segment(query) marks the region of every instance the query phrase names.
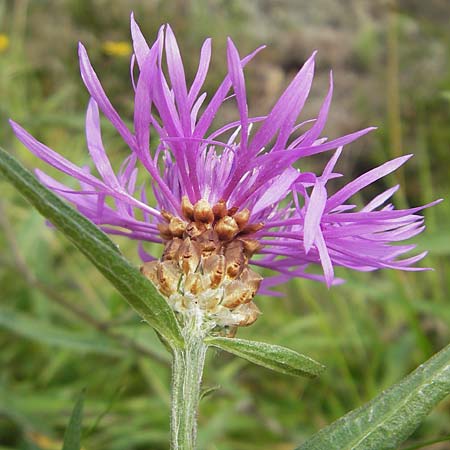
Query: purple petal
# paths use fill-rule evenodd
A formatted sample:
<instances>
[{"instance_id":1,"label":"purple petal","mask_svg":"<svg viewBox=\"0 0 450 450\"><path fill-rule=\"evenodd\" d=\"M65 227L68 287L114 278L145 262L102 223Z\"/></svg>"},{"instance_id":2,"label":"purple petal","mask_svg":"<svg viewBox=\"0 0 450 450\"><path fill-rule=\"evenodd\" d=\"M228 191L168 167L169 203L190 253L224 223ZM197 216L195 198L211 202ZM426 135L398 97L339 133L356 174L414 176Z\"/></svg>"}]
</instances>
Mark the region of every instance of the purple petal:
<instances>
[{"instance_id":1,"label":"purple petal","mask_svg":"<svg viewBox=\"0 0 450 450\"><path fill-rule=\"evenodd\" d=\"M337 148L345 145L357 139L375 128L372 127L350 134L329 142L311 147L300 147L296 149L283 150L267 153L254 159L249 168L261 167L262 169L260 177L264 180L275 176L299 159L303 157Z\"/></svg>"},{"instance_id":2,"label":"purple petal","mask_svg":"<svg viewBox=\"0 0 450 450\"><path fill-rule=\"evenodd\" d=\"M156 63L155 58L156 56L154 51L148 54L148 56L142 64L141 71L139 76L135 94L134 124L138 153L141 160L145 161L145 165L153 165L150 158L149 153L150 121L151 123L151 107L150 86L154 78L155 66Z\"/></svg>"},{"instance_id":3,"label":"purple petal","mask_svg":"<svg viewBox=\"0 0 450 450\"><path fill-rule=\"evenodd\" d=\"M190 89L188 96L188 101L191 106L197 97L204 82L206 78L208 71L211 58L211 39L209 38L205 40L202 46L200 54L200 58L197 72L193 82Z\"/></svg>"},{"instance_id":4,"label":"purple petal","mask_svg":"<svg viewBox=\"0 0 450 450\"><path fill-rule=\"evenodd\" d=\"M397 185L391 188L390 188L381 194L377 196L364 207L360 210L363 212L366 211L370 211L374 210L383 204L399 189L400 185Z\"/></svg>"},{"instance_id":5,"label":"purple petal","mask_svg":"<svg viewBox=\"0 0 450 450\"><path fill-rule=\"evenodd\" d=\"M229 76L226 76L213 97L208 106L205 110L196 127L194 132L194 136L199 137L204 135L208 129L212 122L220 106L223 102L231 86L231 81ZM261 46L253 52L242 59L241 62L242 68L261 51L266 46Z\"/></svg>"},{"instance_id":6,"label":"purple petal","mask_svg":"<svg viewBox=\"0 0 450 450\"><path fill-rule=\"evenodd\" d=\"M188 99L187 89L184 68L178 45L176 39L170 26L167 24L165 46L169 75L173 90L183 126L184 133L189 135L191 131L190 128L190 121Z\"/></svg>"},{"instance_id":7,"label":"purple petal","mask_svg":"<svg viewBox=\"0 0 450 450\"><path fill-rule=\"evenodd\" d=\"M283 105L287 112L286 117L281 125L277 140L272 150L280 149L284 149L291 134L297 118L302 110L307 99L310 91L314 75L315 64L314 59L315 52L313 53L310 64L305 63L304 67L300 70L299 75L301 74L298 85L296 87L297 94L287 98L287 102Z\"/></svg>"},{"instance_id":8,"label":"purple petal","mask_svg":"<svg viewBox=\"0 0 450 450\"><path fill-rule=\"evenodd\" d=\"M203 103L207 96L207 93L203 93L202 95L198 97L198 98L192 106L190 117L191 117L191 129L194 129L196 124L197 120L198 113Z\"/></svg>"},{"instance_id":9,"label":"purple petal","mask_svg":"<svg viewBox=\"0 0 450 450\"><path fill-rule=\"evenodd\" d=\"M124 140L131 149L134 149L136 144L134 137L121 119L119 115L110 102L105 93L101 85L97 76L90 63L86 50L83 45L79 42L79 52L80 70L83 81L87 89L102 111L121 135Z\"/></svg>"},{"instance_id":10,"label":"purple petal","mask_svg":"<svg viewBox=\"0 0 450 450\"><path fill-rule=\"evenodd\" d=\"M237 128L241 125L241 121L235 121L227 124L212 133L212 134L207 137L210 139L214 139L228 131L232 129L236 129ZM249 123L255 123L263 121L268 117L266 116L261 116L257 117L253 117L248 119ZM230 138L231 142L235 140Z\"/></svg>"},{"instance_id":11,"label":"purple petal","mask_svg":"<svg viewBox=\"0 0 450 450\"><path fill-rule=\"evenodd\" d=\"M333 78L331 70L330 72L330 84L328 93L322 105L319 113L317 119L311 129L306 132L302 141L302 145L309 146L313 144L320 135L323 130L326 123L327 118L330 106L333 93Z\"/></svg>"},{"instance_id":12,"label":"purple petal","mask_svg":"<svg viewBox=\"0 0 450 450\"><path fill-rule=\"evenodd\" d=\"M246 149L248 136L248 111L244 76L239 54L232 40L228 37L227 46L227 56L229 73L236 97L239 112L242 130L241 131L241 148L245 153Z\"/></svg>"},{"instance_id":13,"label":"purple petal","mask_svg":"<svg viewBox=\"0 0 450 450\"><path fill-rule=\"evenodd\" d=\"M156 258L146 252L143 246L143 242L141 240L138 245L138 252L139 256L144 263L147 262L156 260Z\"/></svg>"},{"instance_id":14,"label":"purple petal","mask_svg":"<svg viewBox=\"0 0 450 450\"><path fill-rule=\"evenodd\" d=\"M253 215L257 214L269 206L277 203L284 198L285 198L291 188L292 184L295 182L299 175L299 172L295 169L289 168L277 179L271 185L258 200L255 204L252 209L252 213Z\"/></svg>"},{"instance_id":15,"label":"purple petal","mask_svg":"<svg viewBox=\"0 0 450 450\"><path fill-rule=\"evenodd\" d=\"M368 128L346 135L331 141L320 144L306 147L301 146L297 148L293 148L288 151L296 153L296 159L305 157L320 153L343 146L347 145L352 142L356 140L366 134L376 129L376 127L368 127Z\"/></svg>"},{"instance_id":16,"label":"purple petal","mask_svg":"<svg viewBox=\"0 0 450 450\"><path fill-rule=\"evenodd\" d=\"M130 77L132 85L134 91L136 91L136 86L134 72L136 60L136 57L134 53L131 55L130 64Z\"/></svg>"},{"instance_id":17,"label":"purple petal","mask_svg":"<svg viewBox=\"0 0 450 450\"><path fill-rule=\"evenodd\" d=\"M165 128L170 135L178 136L182 136L184 135L179 117L179 115L174 103L169 87L162 71L159 67L155 74L156 81L152 87L153 101L154 101L160 115Z\"/></svg>"},{"instance_id":18,"label":"purple petal","mask_svg":"<svg viewBox=\"0 0 450 450\"><path fill-rule=\"evenodd\" d=\"M348 184L343 188L329 198L326 209L327 212L331 210L344 202L353 195L368 185L394 171L406 162L412 155L407 155L387 162L380 166L362 175Z\"/></svg>"},{"instance_id":19,"label":"purple petal","mask_svg":"<svg viewBox=\"0 0 450 450\"><path fill-rule=\"evenodd\" d=\"M107 184L113 187L119 188L119 184L106 153L103 145L100 127L100 122L98 106L96 102L91 98L88 105L86 116L86 134L87 146L92 159L99 173L105 182Z\"/></svg>"},{"instance_id":20,"label":"purple petal","mask_svg":"<svg viewBox=\"0 0 450 450\"><path fill-rule=\"evenodd\" d=\"M256 155L262 148L266 146L285 121L289 114L295 113L295 100L299 95L299 90L302 85L307 87L309 78L311 77L311 70L314 65L315 51L310 58L306 61L304 65L277 102L271 111L266 120L255 135L250 145L250 151ZM305 94L300 91L300 98Z\"/></svg>"},{"instance_id":21,"label":"purple petal","mask_svg":"<svg viewBox=\"0 0 450 450\"><path fill-rule=\"evenodd\" d=\"M133 42L133 47L139 67L141 68L150 49L139 27L134 18L134 14L132 11L131 16L131 34Z\"/></svg>"},{"instance_id":22,"label":"purple petal","mask_svg":"<svg viewBox=\"0 0 450 450\"><path fill-rule=\"evenodd\" d=\"M316 239L318 233L321 233L320 224L323 212L325 208L327 197L327 192L325 186L322 182L317 182L313 189L306 212L304 227L304 246L306 253L308 253Z\"/></svg>"},{"instance_id":23,"label":"purple petal","mask_svg":"<svg viewBox=\"0 0 450 450\"><path fill-rule=\"evenodd\" d=\"M415 214L422 210L436 205L443 201L442 199L437 199L437 200L421 206L403 210L392 210L394 209L375 211L346 213L338 214L328 213L324 214L323 219L324 222L337 222L368 221L370 222L390 220L406 217L409 215Z\"/></svg>"},{"instance_id":24,"label":"purple petal","mask_svg":"<svg viewBox=\"0 0 450 450\"><path fill-rule=\"evenodd\" d=\"M97 197L97 193L93 190L91 194L84 192L75 191L69 187L57 181L45 173L38 169L35 169L35 173L40 182L50 189L59 193L64 198L74 204L79 208L90 209L95 210L94 203L95 205L95 198Z\"/></svg>"},{"instance_id":25,"label":"purple petal","mask_svg":"<svg viewBox=\"0 0 450 450\"><path fill-rule=\"evenodd\" d=\"M332 287L334 276L334 272L333 267L327 247L323 236L321 231L319 230L316 235L315 241L317 249L319 253L320 259L324 272L325 280L328 287Z\"/></svg>"},{"instance_id":26,"label":"purple petal","mask_svg":"<svg viewBox=\"0 0 450 450\"><path fill-rule=\"evenodd\" d=\"M106 188L105 184L93 176L87 173L80 168L64 158L59 154L38 141L26 131L16 123L11 120L9 122L17 138L35 155L50 165L67 174L79 180L84 181L92 186L100 188Z\"/></svg>"},{"instance_id":27,"label":"purple petal","mask_svg":"<svg viewBox=\"0 0 450 450\"><path fill-rule=\"evenodd\" d=\"M324 182L332 178L336 178L336 175L341 176L340 174L333 174L332 171L333 171L338 159L342 152L343 148L342 146L337 149L335 153L329 161L326 166L322 175L321 180L322 178Z\"/></svg>"}]
</instances>

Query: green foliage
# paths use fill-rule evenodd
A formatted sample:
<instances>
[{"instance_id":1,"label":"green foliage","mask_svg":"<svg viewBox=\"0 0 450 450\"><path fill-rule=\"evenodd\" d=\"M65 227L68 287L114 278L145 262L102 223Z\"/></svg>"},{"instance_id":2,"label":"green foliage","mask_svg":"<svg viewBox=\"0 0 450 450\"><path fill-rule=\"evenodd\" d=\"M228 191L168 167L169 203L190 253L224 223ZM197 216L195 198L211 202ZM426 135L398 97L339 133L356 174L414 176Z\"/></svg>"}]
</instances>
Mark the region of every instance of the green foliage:
<instances>
[{"instance_id":1,"label":"green foliage","mask_svg":"<svg viewBox=\"0 0 450 450\"><path fill-rule=\"evenodd\" d=\"M81 446L82 424L83 411L84 393L81 393L75 405L67 428L64 437L64 441L63 445L62 450L80 450Z\"/></svg>"},{"instance_id":2,"label":"green foliage","mask_svg":"<svg viewBox=\"0 0 450 450\"><path fill-rule=\"evenodd\" d=\"M324 449L335 450L383 450L396 449L400 443L407 439L423 420L433 407L450 393L450 345L449 345L397 384L382 393L370 402L349 413L318 433L299 447L298 450L320 450Z\"/></svg>"},{"instance_id":3,"label":"green foliage","mask_svg":"<svg viewBox=\"0 0 450 450\"><path fill-rule=\"evenodd\" d=\"M22 336L44 344L57 347L85 353L101 354L119 357L126 354L125 350L117 347L116 343L110 339L99 333L89 335L85 331L75 332L66 329L44 321L40 321L25 314L19 314L13 310L9 310L5 308L0 308L0 327L11 331Z\"/></svg>"},{"instance_id":4,"label":"green foliage","mask_svg":"<svg viewBox=\"0 0 450 450\"><path fill-rule=\"evenodd\" d=\"M73 244L90 259L99 270L118 290L130 304L170 345L183 346L183 340L176 320L173 311L151 283L141 275L137 269L121 256L116 245L100 230L87 219L68 205L37 181L35 177L24 168L10 155L4 150L0 148L0 171L42 215L52 222L54 226L70 239Z\"/></svg>"},{"instance_id":5,"label":"green foliage","mask_svg":"<svg viewBox=\"0 0 450 450\"><path fill-rule=\"evenodd\" d=\"M253 363L278 372L289 375L302 376L313 378L319 375L325 368L325 367L308 357L300 354L290 349L276 345L260 342L234 338L212 337L205 340L208 344L214 346L243 358Z\"/></svg>"}]
</instances>

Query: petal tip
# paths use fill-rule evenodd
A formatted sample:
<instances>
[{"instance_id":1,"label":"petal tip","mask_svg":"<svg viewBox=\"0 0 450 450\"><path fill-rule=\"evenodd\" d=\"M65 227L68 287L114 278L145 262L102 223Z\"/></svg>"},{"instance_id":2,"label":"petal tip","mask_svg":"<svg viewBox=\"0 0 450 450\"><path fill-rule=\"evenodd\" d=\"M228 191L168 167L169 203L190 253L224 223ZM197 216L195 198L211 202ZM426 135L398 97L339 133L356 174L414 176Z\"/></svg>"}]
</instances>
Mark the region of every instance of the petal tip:
<instances>
[{"instance_id":1,"label":"petal tip","mask_svg":"<svg viewBox=\"0 0 450 450\"><path fill-rule=\"evenodd\" d=\"M78 55L80 60L85 59L89 56L87 56L87 51L85 47L81 41L79 41L78 44Z\"/></svg>"},{"instance_id":2,"label":"petal tip","mask_svg":"<svg viewBox=\"0 0 450 450\"><path fill-rule=\"evenodd\" d=\"M8 122L13 131L15 135L19 138L18 134L23 133L26 131L16 122L12 119L8 119Z\"/></svg>"},{"instance_id":3,"label":"petal tip","mask_svg":"<svg viewBox=\"0 0 450 450\"><path fill-rule=\"evenodd\" d=\"M329 291L334 284L334 277L331 277L326 275L325 278L325 283L327 287L327 288Z\"/></svg>"}]
</instances>

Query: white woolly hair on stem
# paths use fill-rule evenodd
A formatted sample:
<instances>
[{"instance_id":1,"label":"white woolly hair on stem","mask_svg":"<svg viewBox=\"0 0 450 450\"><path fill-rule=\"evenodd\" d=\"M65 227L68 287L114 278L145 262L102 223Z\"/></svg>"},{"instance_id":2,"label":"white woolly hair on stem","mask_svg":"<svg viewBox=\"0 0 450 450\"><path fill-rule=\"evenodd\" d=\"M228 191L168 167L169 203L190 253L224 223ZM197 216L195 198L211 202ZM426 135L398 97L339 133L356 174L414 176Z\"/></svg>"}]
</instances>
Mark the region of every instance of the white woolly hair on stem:
<instances>
[{"instance_id":1,"label":"white woolly hair on stem","mask_svg":"<svg viewBox=\"0 0 450 450\"><path fill-rule=\"evenodd\" d=\"M173 354L172 373L171 429L171 450L195 450L196 444L198 408L200 399L200 391L207 346L203 340L208 330L204 320L204 314L200 308L195 307L185 317L184 327L182 331L185 339L185 346L181 349L176 349Z\"/></svg>"}]
</instances>

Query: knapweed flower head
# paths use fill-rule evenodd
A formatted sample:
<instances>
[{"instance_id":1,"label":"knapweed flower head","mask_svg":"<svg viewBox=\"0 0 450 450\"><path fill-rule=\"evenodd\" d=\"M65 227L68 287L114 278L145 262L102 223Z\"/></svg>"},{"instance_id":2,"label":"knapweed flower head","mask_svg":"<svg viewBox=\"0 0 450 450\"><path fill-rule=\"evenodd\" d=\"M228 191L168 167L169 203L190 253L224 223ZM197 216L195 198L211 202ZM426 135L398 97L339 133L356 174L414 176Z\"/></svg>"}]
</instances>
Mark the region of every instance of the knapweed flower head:
<instances>
[{"instance_id":1,"label":"knapweed flower head","mask_svg":"<svg viewBox=\"0 0 450 450\"><path fill-rule=\"evenodd\" d=\"M86 167L78 167L35 139L16 123L10 122L18 138L43 161L78 180L80 188L75 190L36 170L41 182L75 205L77 209L107 233L126 236L139 242L139 252L144 262L142 272L151 279L175 310L182 314L198 308L220 328L233 331L235 327L252 324L260 312L252 300L257 292L280 295L271 288L295 276L335 284L334 267L341 266L361 271L381 269L424 270L413 266L425 253L401 259L414 245L394 245L423 231L423 218L416 214L426 206L396 211L389 200L399 186L388 189L359 210L348 200L362 189L400 167L411 155L397 158L367 172L332 194L327 183L340 175L334 170L343 147L374 129L369 128L332 140L321 136L328 115L333 89L331 73L329 90L315 119L297 122L313 82L315 52L306 62L267 115L251 118L248 113L244 68L262 48L242 58L230 38L227 47L227 74L211 98L202 92L211 57L211 40L207 38L201 49L197 74L188 85L177 41L169 25L161 27L155 42L149 47L132 15L131 30L133 45L131 75L134 92L134 125L131 131L109 101L91 64L84 46L79 44L79 58L82 78L91 96L86 115L86 134L87 146L97 171L96 176ZM99 109L113 125L129 148L129 154L116 174L112 167L102 142ZM302 172L297 166L300 159L335 150L322 173ZM235 102L239 119L211 131L214 120L224 102ZM147 255L141 243L147 241L159 243L165 247L159 255ZM137 171L143 169L148 172L148 181L142 186L137 186ZM275 274L264 279L250 266L273 270ZM153 190L154 204L147 202L149 188ZM323 276L312 270L315 265L323 267Z\"/></svg>"}]
</instances>

